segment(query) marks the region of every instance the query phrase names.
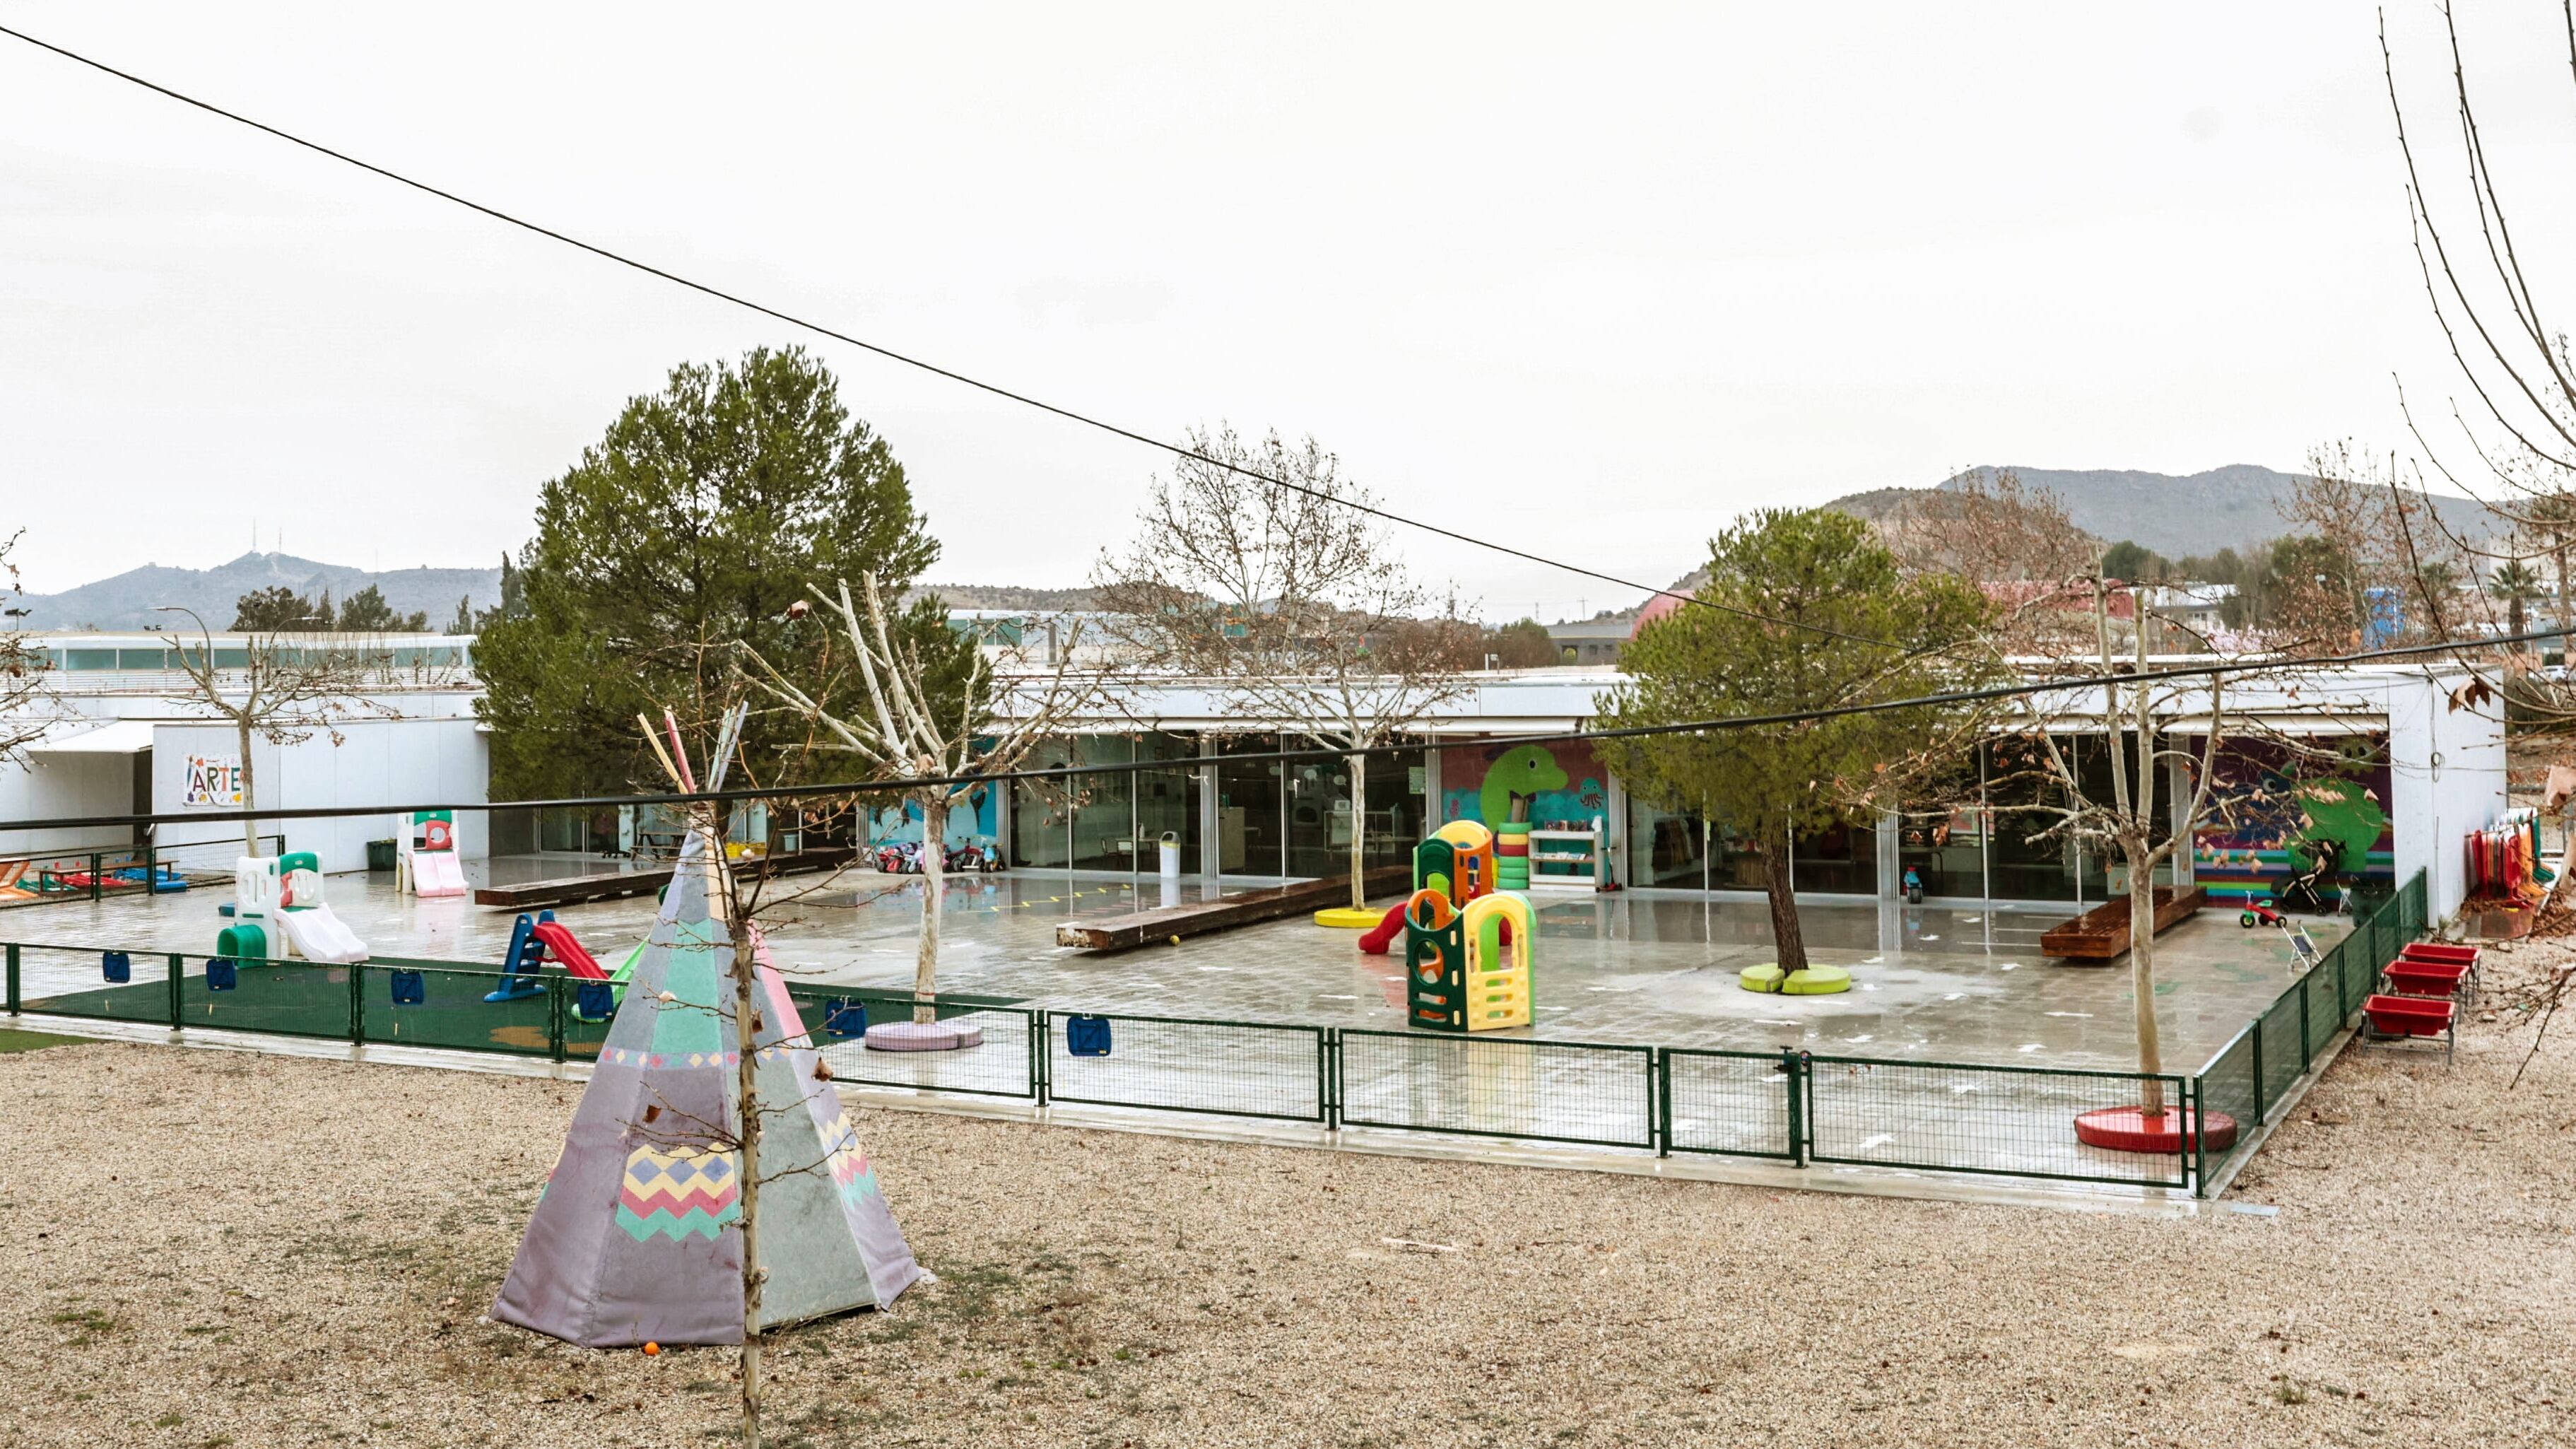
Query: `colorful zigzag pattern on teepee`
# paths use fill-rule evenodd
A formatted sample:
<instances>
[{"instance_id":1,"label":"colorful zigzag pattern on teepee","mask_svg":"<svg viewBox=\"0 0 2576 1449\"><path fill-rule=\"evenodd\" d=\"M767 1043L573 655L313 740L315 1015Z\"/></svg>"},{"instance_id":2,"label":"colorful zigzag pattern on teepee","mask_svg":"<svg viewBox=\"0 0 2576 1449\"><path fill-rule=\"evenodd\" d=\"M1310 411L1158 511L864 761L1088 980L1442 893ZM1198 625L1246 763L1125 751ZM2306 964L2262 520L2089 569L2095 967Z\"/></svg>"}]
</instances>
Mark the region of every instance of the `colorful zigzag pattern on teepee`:
<instances>
[{"instance_id":1,"label":"colorful zigzag pattern on teepee","mask_svg":"<svg viewBox=\"0 0 2576 1449\"><path fill-rule=\"evenodd\" d=\"M679 1147L666 1152L647 1146L629 1152L615 1217L620 1227L639 1243L661 1233L676 1241L693 1233L711 1240L739 1214L738 1183L732 1154Z\"/></svg>"},{"instance_id":2,"label":"colorful zigzag pattern on teepee","mask_svg":"<svg viewBox=\"0 0 2576 1449\"><path fill-rule=\"evenodd\" d=\"M871 1167L861 1147L857 1132L844 1109L836 1118L829 1136L828 1163L841 1198L847 1205L856 1206L878 1191Z\"/></svg>"}]
</instances>

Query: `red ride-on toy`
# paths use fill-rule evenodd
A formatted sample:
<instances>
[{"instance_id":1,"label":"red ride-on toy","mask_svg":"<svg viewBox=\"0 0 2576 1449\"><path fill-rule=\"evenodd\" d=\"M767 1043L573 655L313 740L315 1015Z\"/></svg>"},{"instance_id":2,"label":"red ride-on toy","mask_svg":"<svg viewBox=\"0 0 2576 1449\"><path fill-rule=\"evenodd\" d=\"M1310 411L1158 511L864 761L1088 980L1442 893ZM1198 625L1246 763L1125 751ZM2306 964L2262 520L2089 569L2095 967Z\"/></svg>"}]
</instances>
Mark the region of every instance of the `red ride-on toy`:
<instances>
[{"instance_id":1,"label":"red ride-on toy","mask_svg":"<svg viewBox=\"0 0 2576 1449\"><path fill-rule=\"evenodd\" d=\"M2250 929L2259 925L2280 926L2285 919L2273 900L2267 897L2261 900L2248 900L2240 913L2239 919L2240 927Z\"/></svg>"}]
</instances>

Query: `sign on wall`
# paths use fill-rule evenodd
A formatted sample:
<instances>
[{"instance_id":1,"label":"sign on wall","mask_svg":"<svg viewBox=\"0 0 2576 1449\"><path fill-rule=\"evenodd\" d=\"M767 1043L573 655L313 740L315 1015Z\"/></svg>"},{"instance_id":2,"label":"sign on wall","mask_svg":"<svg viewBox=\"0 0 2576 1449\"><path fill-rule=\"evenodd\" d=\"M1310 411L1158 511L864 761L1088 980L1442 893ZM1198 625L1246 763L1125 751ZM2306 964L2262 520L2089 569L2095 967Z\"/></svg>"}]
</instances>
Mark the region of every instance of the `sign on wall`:
<instances>
[{"instance_id":1,"label":"sign on wall","mask_svg":"<svg viewBox=\"0 0 2576 1449\"><path fill-rule=\"evenodd\" d=\"M186 757L186 776L182 802L183 807L204 808L240 808L242 804L242 761L238 755L192 755Z\"/></svg>"}]
</instances>

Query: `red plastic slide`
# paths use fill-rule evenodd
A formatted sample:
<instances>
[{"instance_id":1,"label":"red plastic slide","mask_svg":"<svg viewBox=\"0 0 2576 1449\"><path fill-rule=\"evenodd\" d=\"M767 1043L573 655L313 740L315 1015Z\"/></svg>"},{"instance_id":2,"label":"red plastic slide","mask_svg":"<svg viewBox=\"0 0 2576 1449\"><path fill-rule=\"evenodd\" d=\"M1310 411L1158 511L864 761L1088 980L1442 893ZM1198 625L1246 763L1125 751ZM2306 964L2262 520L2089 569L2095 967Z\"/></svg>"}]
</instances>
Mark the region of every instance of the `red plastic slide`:
<instances>
[{"instance_id":1,"label":"red plastic slide","mask_svg":"<svg viewBox=\"0 0 2576 1449\"><path fill-rule=\"evenodd\" d=\"M608 980L610 973L601 967L561 922L547 921L534 924L532 932L572 977L588 980Z\"/></svg>"},{"instance_id":2,"label":"red plastic slide","mask_svg":"<svg viewBox=\"0 0 2576 1449\"><path fill-rule=\"evenodd\" d=\"M1402 930L1406 905L1399 903L1388 910L1378 925L1362 935L1358 942L1359 950L1366 954L1383 955L1388 953L1392 940Z\"/></svg>"}]
</instances>

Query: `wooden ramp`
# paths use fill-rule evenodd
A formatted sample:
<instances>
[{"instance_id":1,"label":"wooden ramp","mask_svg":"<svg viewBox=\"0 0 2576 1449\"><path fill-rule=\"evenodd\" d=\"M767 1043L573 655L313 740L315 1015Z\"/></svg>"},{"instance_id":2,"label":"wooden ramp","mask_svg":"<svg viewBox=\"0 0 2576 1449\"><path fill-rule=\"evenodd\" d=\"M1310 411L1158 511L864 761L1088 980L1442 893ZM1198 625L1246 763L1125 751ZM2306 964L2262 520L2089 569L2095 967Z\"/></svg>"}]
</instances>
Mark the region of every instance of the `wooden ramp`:
<instances>
[{"instance_id":1,"label":"wooden ramp","mask_svg":"<svg viewBox=\"0 0 2576 1449\"><path fill-rule=\"evenodd\" d=\"M514 910L526 910L616 899L658 892L672 880L672 867L599 874L476 889L473 895L476 905ZM735 862L735 869L755 879L762 879L835 870L855 860L858 852L852 847L826 846L789 854Z\"/></svg>"},{"instance_id":2,"label":"wooden ramp","mask_svg":"<svg viewBox=\"0 0 2576 1449\"><path fill-rule=\"evenodd\" d=\"M2050 957L2097 964L2111 962L2130 950L2130 896L2123 895L2045 932L2039 941L2043 955ZM2160 934L2199 911L2206 902L2206 892L2197 886L2178 895L2170 885L2153 887L2155 934Z\"/></svg>"},{"instance_id":3,"label":"wooden ramp","mask_svg":"<svg viewBox=\"0 0 2576 1449\"><path fill-rule=\"evenodd\" d=\"M1056 943L1100 953L1116 952L1283 918L1348 903L1348 876L1222 895L1219 899L1131 913L1074 920L1057 926ZM1411 866L1397 865L1371 869L1363 878L1363 892L1372 897L1392 895L1411 886Z\"/></svg>"}]
</instances>

